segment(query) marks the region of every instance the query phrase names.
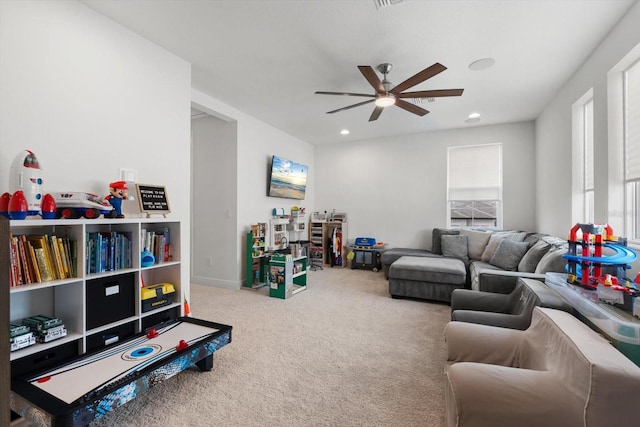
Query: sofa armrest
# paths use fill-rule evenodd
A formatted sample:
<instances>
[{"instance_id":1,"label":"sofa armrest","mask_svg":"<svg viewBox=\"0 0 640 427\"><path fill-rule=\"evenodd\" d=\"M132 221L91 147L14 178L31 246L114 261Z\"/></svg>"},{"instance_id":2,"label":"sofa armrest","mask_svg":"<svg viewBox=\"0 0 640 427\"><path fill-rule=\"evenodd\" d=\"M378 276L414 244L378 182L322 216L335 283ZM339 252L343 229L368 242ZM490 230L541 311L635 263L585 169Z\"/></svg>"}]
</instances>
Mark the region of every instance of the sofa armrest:
<instances>
[{"instance_id":1,"label":"sofa armrest","mask_svg":"<svg viewBox=\"0 0 640 427\"><path fill-rule=\"evenodd\" d=\"M509 328L513 329L524 330L529 327L531 320L531 313L526 311L519 314L494 313L490 312L465 310L456 310L452 312L452 320L457 321L473 323L504 328Z\"/></svg>"},{"instance_id":2,"label":"sofa armrest","mask_svg":"<svg viewBox=\"0 0 640 427\"><path fill-rule=\"evenodd\" d=\"M505 313L510 295L496 293L482 292L465 289L454 289L451 298L451 309L452 313L458 310L472 310L487 311L497 313Z\"/></svg>"},{"instance_id":3,"label":"sofa armrest","mask_svg":"<svg viewBox=\"0 0 640 427\"><path fill-rule=\"evenodd\" d=\"M529 278L544 281L544 274L539 274L513 271L493 270L489 270L480 272L477 277L478 285L478 290L485 292L492 292L506 294L511 293L514 289L519 278Z\"/></svg>"},{"instance_id":4,"label":"sofa armrest","mask_svg":"<svg viewBox=\"0 0 640 427\"><path fill-rule=\"evenodd\" d=\"M540 371L466 362L449 365L446 375L445 393L447 426L472 426L476 427L513 426L547 426L552 427L583 426L583 411L579 398L571 395L570 391L557 376L547 371Z\"/></svg>"},{"instance_id":5,"label":"sofa armrest","mask_svg":"<svg viewBox=\"0 0 640 427\"><path fill-rule=\"evenodd\" d=\"M497 328L480 324L452 321L446 325L444 333L447 349L447 363L462 362L479 362L507 366L515 366L518 361L521 342L523 338L523 331L504 328Z\"/></svg>"}]
</instances>

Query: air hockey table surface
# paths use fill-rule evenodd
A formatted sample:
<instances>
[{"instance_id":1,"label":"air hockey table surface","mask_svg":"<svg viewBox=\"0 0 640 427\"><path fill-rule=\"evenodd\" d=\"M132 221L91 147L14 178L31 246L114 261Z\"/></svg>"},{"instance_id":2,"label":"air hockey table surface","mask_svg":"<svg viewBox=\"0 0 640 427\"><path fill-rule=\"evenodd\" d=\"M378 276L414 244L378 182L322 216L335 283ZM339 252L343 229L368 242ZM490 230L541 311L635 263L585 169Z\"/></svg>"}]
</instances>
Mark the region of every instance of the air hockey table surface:
<instances>
[{"instance_id":1,"label":"air hockey table surface","mask_svg":"<svg viewBox=\"0 0 640 427\"><path fill-rule=\"evenodd\" d=\"M143 393L154 385L181 372L194 364L204 371L212 370L214 352L231 342L232 326L186 317L182 317L173 322L157 326L156 328L115 345L107 347L97 352L82 355L72 360L46 370L12 379L10 402L12 410L37 426L84 426Z\"/></svg>"}]
</instances>

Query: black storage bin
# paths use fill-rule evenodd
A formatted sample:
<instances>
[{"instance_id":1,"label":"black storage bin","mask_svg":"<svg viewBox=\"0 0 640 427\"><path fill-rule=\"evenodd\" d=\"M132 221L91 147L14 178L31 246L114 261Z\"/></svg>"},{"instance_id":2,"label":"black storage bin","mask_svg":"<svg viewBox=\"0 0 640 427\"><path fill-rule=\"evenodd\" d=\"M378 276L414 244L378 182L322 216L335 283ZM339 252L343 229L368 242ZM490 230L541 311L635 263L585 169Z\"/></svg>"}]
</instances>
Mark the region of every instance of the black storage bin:
<instances>
[{"instance_id":1,"label":"black storage bin","mask_svg":"<svg viewBox=\"0 0 640 427\"><path fill-rule=\"evenodd\" d=\"M27 374L47 369L52 366L61 364L66 361L75 357L79 354L79 345L78 341L71 341L46 350L17 359L11 362L11 377L14 378Z\"/></svg>"},{"instance_id":2,"label":"black storage bin","mask_svg":"<svg viewBox=\"0 0 640 427\"><path fill-rule=\"evenodd\" d=\"M146 332L149 329L162 323L174 320L180 316L179 307L175 307L170 309L147 316L142 319L142 330Z\"/></svg>"},{"instance_id":3,"label":"black storage bin","mask_svg":"<svg viewBox=\"0 0 640 427\"><path fill-rule=\"evenodd\" d=\"M135 315L135 273L124 274L88 280L86 284L86 309L87 329L91 329Z\"/></svg>"},{"instance_id":4,"label":"black storage bin","mask_svg":"<svg viewBox=\"0 0 640 427\"><path fill-rule=\"evenodd\" d=\"M136 332L135 327L135 322L131 322L108 329L92 335L89 335L86 340L86 349L88 353L95 350L99 350L112 344L114 344L127 339L135 335Z\"/></svg>"}]
</instances>

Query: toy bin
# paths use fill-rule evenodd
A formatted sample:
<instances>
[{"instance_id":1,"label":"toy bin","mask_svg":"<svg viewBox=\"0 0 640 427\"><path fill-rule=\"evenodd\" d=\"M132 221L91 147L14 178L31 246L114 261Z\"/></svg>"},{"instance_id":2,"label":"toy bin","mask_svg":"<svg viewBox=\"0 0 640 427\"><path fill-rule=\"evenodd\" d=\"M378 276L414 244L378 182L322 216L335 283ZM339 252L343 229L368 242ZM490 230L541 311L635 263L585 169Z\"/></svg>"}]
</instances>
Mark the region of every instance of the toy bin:
<instances>
[{"instance_id":1,"label":"toy bin","mask_svg":"<svg viewBox=\"0 0 640 427\"><path fill-rule=\"evenodd\" d=\"M170 304L173 302L175 294L175 288L173 284L167 283L162 283L141 288L142 312L147 312L153 309L159 308Z\"/></svg>"}]
</instances>

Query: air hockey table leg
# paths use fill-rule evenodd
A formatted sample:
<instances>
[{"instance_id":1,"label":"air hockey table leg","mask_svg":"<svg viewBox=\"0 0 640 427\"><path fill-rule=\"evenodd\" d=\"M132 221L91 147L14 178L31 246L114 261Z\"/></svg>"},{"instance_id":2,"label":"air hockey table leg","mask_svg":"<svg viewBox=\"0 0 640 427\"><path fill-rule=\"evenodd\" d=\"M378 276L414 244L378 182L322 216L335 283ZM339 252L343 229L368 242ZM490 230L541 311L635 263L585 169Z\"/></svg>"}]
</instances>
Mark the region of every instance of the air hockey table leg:
<instances>
[{"instance_id":1,"label":"air hockey table leg","mask_svg":"<svg viewBox=\"0 0 640 427\"><path fill-rule=\"evenodd\" d=\"M213 366L213 359L214 355L212 354L208 356L195 363L198 368L202 371L204 372L208 372L212 370Z\"/></svg>"}]
</instances>

